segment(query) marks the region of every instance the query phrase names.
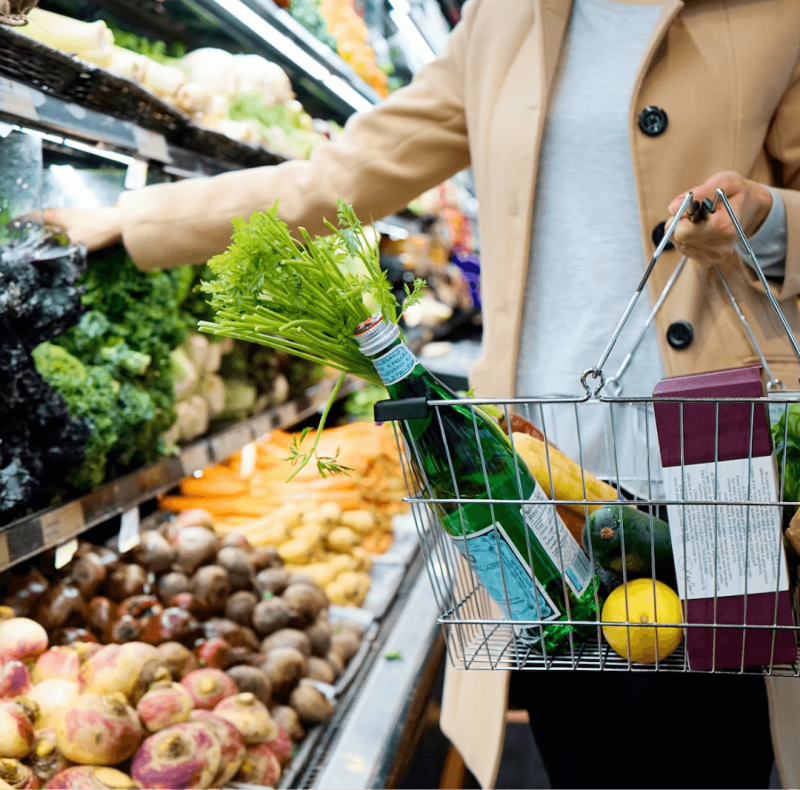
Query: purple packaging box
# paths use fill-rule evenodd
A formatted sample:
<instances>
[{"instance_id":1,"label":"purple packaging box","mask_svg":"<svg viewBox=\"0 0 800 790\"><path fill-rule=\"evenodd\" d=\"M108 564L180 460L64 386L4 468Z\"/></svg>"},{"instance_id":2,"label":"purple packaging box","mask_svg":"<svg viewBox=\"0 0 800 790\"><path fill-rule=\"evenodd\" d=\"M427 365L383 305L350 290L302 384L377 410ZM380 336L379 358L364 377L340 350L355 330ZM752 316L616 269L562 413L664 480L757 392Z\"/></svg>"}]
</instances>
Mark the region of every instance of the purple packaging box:
<instances>
[{"instance_id":1,"label":"purple packaging box","mask_svg":"<svg viewBox=\"0 0 800 790\"><path fill-rule=\"evenodd\" d=\"M714 507L667 505L677 574L687 623L714 624L716 587L716 623L736 625L794 625L778 507L749 507L730 505ZM778 502L778 498L771 437L766 404L730 403L716 403L675 403L654 403L654 409L668 500ZM698 627L687 628L686 645L690 670L706 670L796 662L798 657L794 631L768 629L715 629ZM759 398L765 394L759 366L754 366L663 379L655 388L653 397L721 398L730 397ZM685 555L681 527L683 518L686 522Z\"/></svg>"}]
</instances>

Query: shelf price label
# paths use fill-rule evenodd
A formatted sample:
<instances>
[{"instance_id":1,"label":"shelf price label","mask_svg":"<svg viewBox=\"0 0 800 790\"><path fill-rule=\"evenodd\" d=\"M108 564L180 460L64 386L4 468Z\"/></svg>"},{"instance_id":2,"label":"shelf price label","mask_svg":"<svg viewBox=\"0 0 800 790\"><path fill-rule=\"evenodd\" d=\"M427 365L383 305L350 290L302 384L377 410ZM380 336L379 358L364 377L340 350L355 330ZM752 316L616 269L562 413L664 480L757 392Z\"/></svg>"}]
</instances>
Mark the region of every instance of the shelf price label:
<instances>
[{"instance_id":1,"label":"shelf price label","mask_svg":"<svg viewBox=\"0 0 800 790\"><path fill-rule=\"evenodd\" d=\"M167 142L163 135L157 133L150 130L144 129L138 126L133 126L133 132L134 138L139 154L145 158L167 163L172 161L169 154Z\"/></svg>"},{"instance_id":2,"label":"shelf price label","mask_svg":"<svg viewBox=\"0 0 800 790\"><path fill-rule=\"evenodd\" d=\"M4 78L0 78L0 110L6 113L31 120L37 121L38 117L31 90L26 86Z\"/></svg>"},{"instance_id":3,"label":"shelf price label","mask_svg":"<svg viewBox=\"0 0 800 790\"><path fill-rule=\"evenodd\" d=\"M138 505L123 513L121 519L121 525L118 540L118 551L122 554L137 546L140 542L140 515Z\"/></svg>"},{"instance_id":4,"label":"shelf price label","mask_svg":"<svg viewBox=\"0 0 800 790\"><path fill-rule=\"evenodd\" d=\"M67 565L74 556L78 549L78 538L74 538L63 545L57 547L55 555L55 567L57 570Z\"/></svg>"},{"instance_id":5,"label":"shelf price label","mask_svg":"<svg viewBox=\"0 0 800 790\"><path fill-rule=\"evenodd\" d=\"M84 527L84 519L82 507L80 501L74 501L40 517L40 523L45 547L61 543L79 533ZM37 548L32 546L31 550Z\"/></svg>"},{"instance_id":6,"label":"shelf price label","mask_svg":"<svg viewBox=\"0 0 800 790\"><path fill-rule=\"evenodd\" d=\"M10 562L10 556L8 544L7 533L3 531L0 535L0 571L6 567Z\"/></svg>"}]
</instances>

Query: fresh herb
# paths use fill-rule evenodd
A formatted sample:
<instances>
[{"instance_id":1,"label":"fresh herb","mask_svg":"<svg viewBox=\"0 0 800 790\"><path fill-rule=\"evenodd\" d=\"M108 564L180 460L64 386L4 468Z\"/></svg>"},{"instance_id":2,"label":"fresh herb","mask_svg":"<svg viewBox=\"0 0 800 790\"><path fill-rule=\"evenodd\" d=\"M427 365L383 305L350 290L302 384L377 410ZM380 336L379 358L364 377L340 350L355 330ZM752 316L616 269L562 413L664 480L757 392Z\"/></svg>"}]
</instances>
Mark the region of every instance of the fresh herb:
<instances>
[{"instance_id":1,"label":"fresh herb","mask_svg":"<svg viewBox=\"0 0 800 790\"><path fill-rule=\"evenodd\" d=\"M267 212L253 214L248 222L243 219L234 220L234 235L229 250L208 262L215 277L202 285L216 314L213 322L200 321L200 330L264 345L342 372L320 421L320 432L347 373L355 375L379 386L381 382L372 364L360 351L353 335L355 328L377 311L394 324L399 320L398 305L384 272L380 268L379 253L352 208L338 201L338 227L326 222L333 235L313 238L301 228L303 244L295 240L277 214L277 204ZM317 441L309 452L302 455L296 443L290 459L297 467L295 475L314 457L322 474L339 474L347 470L334 459L316 457ZM412 288L406 287L405 307L421 299L423 280L415 280Z\"/></svg>"},{"instance_id":2,"label":"fresh herb","mask_svg":"<svg viewBox=\"0 0 800 790\"><path fill-rule=\"evenodd\" d=\"M117 27L112 23L106 22L114 37L114 43L118 46L138 54L143 55L159 63L170 64L186 55L186 46L181 42L176 42L169 45L162 41L152 41L145 37L136 35Z\"/></svg>"},{"instance_id":3,"label":"fresh herb","mask_svg":"<svg viewBox=\"0 0 800 790\"><path fill-rule=\"evenodd\" d=\"M800 403L788 404L788 410L784 411L777 423L772 426L772 432L779 475L781 479L780 483L783 494L782 501L800 501Z\"/></svg>"},{"instance_id":4,"label":"fresh herb","mask_svg":"<svg viewBox=\"0 0 800 790\"><path fill-rule=\"evenodd\" d=\"M402 660L402 656L401 652L397 651L387 651L384 656L386 660L393 661Z\"/></svg>"}]
</instances>

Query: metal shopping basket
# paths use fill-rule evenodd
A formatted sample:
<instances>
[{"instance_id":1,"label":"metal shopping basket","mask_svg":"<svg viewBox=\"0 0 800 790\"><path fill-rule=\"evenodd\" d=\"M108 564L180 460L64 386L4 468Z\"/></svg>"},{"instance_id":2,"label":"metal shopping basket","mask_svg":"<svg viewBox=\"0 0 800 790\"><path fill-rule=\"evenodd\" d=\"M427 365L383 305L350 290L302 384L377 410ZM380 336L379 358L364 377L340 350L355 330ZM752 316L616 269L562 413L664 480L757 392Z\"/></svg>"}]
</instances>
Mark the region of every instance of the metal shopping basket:
<instances>
[{"instance_id":1,"label":"metal shopping basket","mask_svg":"<svg viewBox=\"0 0 800 790\"><path fill-rule=\"evenodd\" d=\"M692 220L702 219L722 202L800 362L800 348L725 194L719 189L715 201L698 204L689 192L662 239L597 365L581 376L585 395L570 398L494 399L453 398L423 402L384 401L376 407L376 419L393 421L413 514L452 664L464 669L722 672L797 676L800 672L797 651L797 615L793 579L797 558L787 560L783 529L800 502L786 499L787 451L762 457L763 424L782 426L784 449L790 441L790 406L800 403L800 392L790 392L775 377L719 268L715 271L761 362L769 392L747 397L620 396L619 378L686 262L683 258L654 305L640 336L616 373L606 379L602 370L654 267L684 213ZM519 488L516 497L492 498L478 426L480 410L498 408L509 425L515 411L537 425L543 435L546 463L549 522L563 590L564 611L558 622L541 614L523 619L502 614L504 595L512 612L510 570L498 543L495 558L503 584L490 596L441 522L442 507L460 512L470 506L530 508L532 500ZM621 568L602 568L591 536L584 547L590 570L586 590L594 605L588 617L570 593L558 512L579 510L585 520L602 507L620 512ZM649 525L649 570L655 619L634 621L627 602L619 619L601 618L604 600L614 587L641 577L626 551L626 528L630 544L642 540L622 518L622 508L633 508ZM470 410L488 496L472 499L461 496L441 415L455 406ZM443 449L457 495L437 498L425 473L409 425L424 414L440 426ZM657 519L668 520L674 571L673 586L680 594L679 617L661 622L655 583L665 575L658 567ZM580 496L560 497L554 470L558 447L580 467ZM699 411L713 427L712 456L698 466L692 454L697 435L688 430ZM666 414L678 437L668 475L662 467L657 416ZM728 432L734 412L746 427L736 435L745 450L731 463ZM589 472L611 484L616 496L599 499L589 495ZM641 663L635 648L644 633L655 642L655 656ZM587 433L602 423L608 434L587 453ZM626 643L621 651L611 648L604 629L615 627ZM667 656L660 657L659 644L673 639L677 628L682 642ZM532 582L538 571L531 551L524 560ZM555 626L563 631L555 648L544 635ZM520 481L520 453L510 453L516 477ZM769 483L770 468L779 482Z\"/></svg>"}]
</instances>

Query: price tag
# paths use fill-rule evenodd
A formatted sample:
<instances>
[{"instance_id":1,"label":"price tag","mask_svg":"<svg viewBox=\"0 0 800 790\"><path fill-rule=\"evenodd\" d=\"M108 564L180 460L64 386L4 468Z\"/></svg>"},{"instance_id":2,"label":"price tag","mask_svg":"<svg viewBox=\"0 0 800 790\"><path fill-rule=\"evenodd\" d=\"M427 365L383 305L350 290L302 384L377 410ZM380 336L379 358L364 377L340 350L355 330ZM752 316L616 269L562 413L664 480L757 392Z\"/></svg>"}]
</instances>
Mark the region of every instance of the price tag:
<instances>
[{"instance_id":1,"label":"price tag","mask_svg":"<svg viewBox=\"0 0 800 790\"><path fill-rule=\"evenodd\" d=\"M169 154L167 142L163 135L157 133L134 125L133 130L134 139L139 153L147 159L152 159L163 162L168 163L172 161Z\"/></svg>"},{"instance_id":2,"label":"price tag","mask_svg":"<svg viewBox=\"0 0 800 790\"><path fill-rule=\"evenodd\" d=\"M212 439L212 448L215 460L219 462L225 460L238 451L252 440L251 432L248 426L244 425L231 429Z\"/></svg>"},{"instance_id":3,"label":"price tag","mask_svg":"<svg viewBox=\"0 0 800 790\"><path fill-rule=\"evenodd\" d=\"M45 546L50 546L60 543L81 531L85 525L82 508L80 501L75 501L42 516L40 522Z\"/></svg>"},{"instance_id":4,"label":"price tag","mask_svg":"<svg viewBox=\"0 0 800 790\"><path fill-rule=\"evenodd\" d=\"M140 516L138 507L134 507L124 513L121 518L121 523L120 532L118 538L118 552L124 553L132 549L140 543Z\"/></svg>"},{"instance_id":5,"label":"price tag","mask_svg":"<svg viewBox=\"0 0 800 790\"><path fill-rule=\"evenodd\" d=\"M57 570L67 565L74 556L78 548L78 541L76 537L68 542L58 547L57 548L55 554L55 567Z\"/></svg>"},{"instance_id":6,"label":"price tag","mask_svg":"<svg viewBox=\"0 0 800 790\"><path fill-rule=\"evenodd\" d=\"M0 570L1 570L10 563L10 556L8 544L7 533L5 532L0 533Z\"/></svg>"},{"instance_id":7,"label":"price tag","mask_svg":"<svg viewBox=\"0 0 800 790\"><path fill-rule=\"evenodd\" d=\"M8 79L0 78L0 110L9 114L36 121L38 117L31 90L25 86Z\"/></svg>"},{"instance_id":8,"label":"price tag","mask_svg":"<svg viewBox=\"0 0 800 790\"><path fill-rule=\"evenodd\" d=\"M188 476L211 465L211 460L208 446L204 441L186 448L181 453L181 462L184 475Z\"/></svg>"},{"instance_id":9,"label":"price tag","mask_svg":"<svg viewBox=\"0 0 800 790\"><path fill-rule=\"evenodd\" d=\"M141 159L133 159L127 169L124 184L125 189L132 190L140 189L146 186L148 171L148 161Z\"/></svg>"},{"instance_id":10,"label":"price tag","mask_svg":"<svg viewBox=\"0 0 800 790\"><path fill-rule=\"evenodd\" d=\"M251 477L255 471L257 458L257 450L255 442L250 442L241 449L240 466L239 474L241 478L246 479Z\"/></svg>"}]
</instances>

